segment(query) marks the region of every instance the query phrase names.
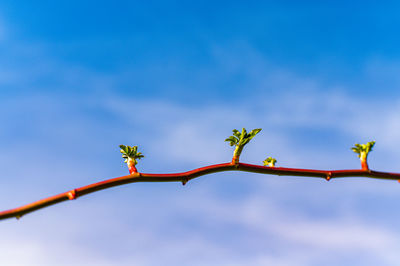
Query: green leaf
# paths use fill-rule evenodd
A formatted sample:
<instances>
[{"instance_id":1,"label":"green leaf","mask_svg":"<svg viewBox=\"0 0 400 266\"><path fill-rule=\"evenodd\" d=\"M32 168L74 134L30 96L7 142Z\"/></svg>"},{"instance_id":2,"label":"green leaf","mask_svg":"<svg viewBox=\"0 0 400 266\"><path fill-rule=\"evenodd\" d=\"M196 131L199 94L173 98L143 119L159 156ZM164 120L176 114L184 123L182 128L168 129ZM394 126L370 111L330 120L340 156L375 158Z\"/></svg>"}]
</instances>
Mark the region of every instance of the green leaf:
<instances>
[{"instance_id":1,"label":"green leaf","mask_svg":"<svg viewBox=\"0 0 400 266\"><path fill-rule=\"evenodd\" d=\"M259 128L258 129L254 129L250 132L249 136L250 134L249 138L251 139L263 129Z\"/></svg>"},{"instance_id":2,"label":"green leaf","mask_svg":"<svg viewBox=\"0 0 400 266\"><path fill-rule=\"evenodd\" d=\"M121 148L120 152L123 153L128 153L126 151L126 147L127 146L123 145L118 146Z\"/></svg>"},{"instance_id":3,"label":"green leaf","mask_svg":"<svg viewBox=\"0 0 400 266\"><path fill-rule=\"evenodd\" d=\"M358 153L360 158L361 153L364 152L368 154L372 149L375 144L375 141L371 141L365 144L355 144L355 146L351 148L353 152Z\"/></svg>"},{"instance_id":4,"label":"green leaf","mask_svg":"<svg viewBox=\"0 0 400 266\"><path fill-rule=\"evenodd\" d=\"M264 166L269 166L272 162L273 166L277 161L275 158L270 157L266 158L263 162Z\"/></svg>"},{"instance_id":5,"label":"green leaf","mask_svg":"<svg viewBox=\"0 0 400 266\"><path fill-rule=\"evenodd\" d=\"M234 136L231 136L224 141L229 141L231 146L236 145L243 146L247 144L252 138L262 130L261 128L255 129L254 129L249 133L248 134L245 128L242 128L241 134L237 129L234 129L233 132Z\"/></svg>"},{"instance_id":6,"label":"green leaf","mask_svg":"<svg viewBox=\"0 0 400 266\"><path fill-rule=\"evenodd\" d=\"M229 137L224 141L227 141L237 143L238 142L237 138L233 137L235 136L231 136Z\"/></svg>"},{"instance_id":7,"label":"green leaf","mask_svg":"<svg viewBox=\"0 0 400 266\"><path fill-rule=\"evenodd\" d=\"M375 145L375 141L371 141L366 144L367 148L367 153L371 151L372 151L373 146Z\"/></svg>"},{"instance_id":8,"label":"green leaf","mask_svg":"<svg viewBox=\"0 0 400 266\"><path fill-rule=\"evenodd\" d=\"M144 157L143 153L137 152L138 146L132 146L126 145L128 146L122 145L120 145L121 150L119 151L123 154L122 157L126 159L125 162L127 162L129 158L133 159L134 160L138 158L139 159Z\"/></svg>"},{"instance_id":9,"label":"green leaf","mask_svg":"<svg viewBox=\"0 0 400 266\"><path fill-rule=\"evenodd\" d=\"M233 135L237 137L239 139L240 139L240 135L241 135L239 131L236 129L233 130Z\"/></svg>"},{"instance_id":10,"label":"green leaf","mask_svg":"<svg viewBox=\"0 0 400 266\"><path fill-rule=\"evenodd\" d=\"M247 132L245 128L242 128L242 131L240 137L241 140L245 138L247 136Z\"/></svg>"},{"instance_id":11,"label":"green leaf","mask_svg":"<svg viewBox=\"0 0 400 266\"><path fill-rule=\"evenodd\" d=\"M243 146L247 144L250 140L250 138L245 138L241 141L243 142L241 143Z\"/></svg>"}]
</instances>

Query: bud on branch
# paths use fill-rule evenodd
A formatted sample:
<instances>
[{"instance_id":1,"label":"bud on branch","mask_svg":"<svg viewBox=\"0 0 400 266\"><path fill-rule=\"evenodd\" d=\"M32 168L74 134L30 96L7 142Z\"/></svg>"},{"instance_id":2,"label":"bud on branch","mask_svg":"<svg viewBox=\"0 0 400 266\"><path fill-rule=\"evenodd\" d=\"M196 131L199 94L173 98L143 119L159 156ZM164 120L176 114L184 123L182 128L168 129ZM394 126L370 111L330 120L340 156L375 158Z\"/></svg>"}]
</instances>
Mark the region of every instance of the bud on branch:
<instances>
[{"instance_id":1,"label":"bud on branch","mask_svg":"<svg viewBox=\"0 0 400 266\"><path fill-rule=\"evenodd\" d=\"M243 149L244 146L257 134L262 130L261 128L252 130L249 134L246 130L247 129L243 128L241 134L238 130L234 129L233 131L233 135L224 140L229 142L230 146L236 146L234 152L232 160L232 164L236 164L239 162L239 158Z\"/></svg>"},{"instance_id":2,"label":"bud on branch","mask_svg":"<svg viewBox=\"0 0 400 266\"><path fill-rule=\"evenodd\" d=\"M370 151L372 151L373 146L375 145L375 141L372 141L365 144L355 144L355 146L351 148L353 152L357 153L359 158L360 158L362 169L366 171L369 171L368 163L367 162L367 158Z\"/></svg>"},{"instance_id":3,"label":"bud on branch","mask_svg":"<svg viewBox=\"0 0 400 266\"><path fill-rule=\"evenodd\" d=\"M275 167L275 164L277 161L275 158L269 157L267 158L263 161L263 165L266 166L271 167Z\"/></svg>"},{"instance_id":4,"label":"bud on branch","mask_svg":"<svg viewBox=\"0 0 400 266\"><path fill-rule=\"evenodd\" d=\"M130 146L120 145L119 147L121 148L120 152L122 153L122 158L126 159L125 160L124 162L127 163L127 164L130 174L137 173L137 170L135 166L137 164L137 160L135 159L140 159L144 157L141 152L137 152L137 146Z\"/></svg>"},{"instance_id":5,"label":"bud on branch","mask_svg":"<svg viewBox=\"0 0 400 266\"><path fill-rule=\"evenodd\" d=\"M233 157L231 162L206 166L192 170L180 173L158 174L138 173L136 168L137 160L144 157L141 153L137 151L137 146L130 146L120 145L120 151L128 166L131 175L114 178L109 179L91 184L62 193L42 199L32 203L24 205L20 207L0 212L0 220L13 217L18 219L26 214L57 203L68 200L73 200L85 195L101 190L130 183L143 182L181 182L185 184L190 180L207 174L225 171L241 171L266 174L270 174L282 176L303 176L324 178L327 180L334 178L359 176L392 180L400 180L400 173L381 172L369 170L367 162L367 156L374 146L375 141L368 142L367 144L355 144L352 150L357 153L361 161L362 169L346 170L327 170L303 169L280 167L274 167L277 160L271 157L266 158L263 162L264 166L241 163L239 163L239 158L244 146L262 129L255 129L248 133L244 127L241 132L235 129L233 131L233 135L226 139L231 146L235 146Z\"/></svg>"}]
</instances>

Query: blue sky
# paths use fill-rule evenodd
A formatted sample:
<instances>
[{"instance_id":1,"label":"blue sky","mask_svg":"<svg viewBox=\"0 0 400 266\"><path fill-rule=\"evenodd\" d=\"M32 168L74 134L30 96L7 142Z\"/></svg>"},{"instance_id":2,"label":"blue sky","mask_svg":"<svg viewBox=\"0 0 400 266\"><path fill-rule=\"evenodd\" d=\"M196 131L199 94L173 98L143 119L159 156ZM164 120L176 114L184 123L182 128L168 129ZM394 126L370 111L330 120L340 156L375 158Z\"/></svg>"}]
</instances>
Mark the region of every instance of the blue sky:
<instances>
[{"instance_id":1,"label":"blue sky","mask_svg":"<svg viewBox=\"0 0 400 266\"><path fill-rule=\"evenodd\" d=\"M349 150L354 143L376 140L377 144L369 159L371 169L399 172L400 118L400 60L398 3L385 3L333 1L285 1L249 2L229 1L192 3L180 1L158 2L58 1L54 3L4 0L0 4L0 152L0 209L7 209L74 188L127 173L118 149L119 144L137 145L146 156L138 165L139 171L151 173L179 172L210 164L230 161L232 150L224 140L234 128L263 128L262 132L247 146L241 158L243 162L259 164L268 156L277 157L279 166L325 169L359 168L358 157ZM399 185L395 182L356 178L327 181L311 178L270 176L232 172L204 176L190 182L184 188L180 183L160 184L134 184L103 191L30 214L19 221L12 219L1 222L0 259L1 265L84 265L372 265L397 265L399 260L400 234L398 222Z\"/></svg>"}]
</instances>

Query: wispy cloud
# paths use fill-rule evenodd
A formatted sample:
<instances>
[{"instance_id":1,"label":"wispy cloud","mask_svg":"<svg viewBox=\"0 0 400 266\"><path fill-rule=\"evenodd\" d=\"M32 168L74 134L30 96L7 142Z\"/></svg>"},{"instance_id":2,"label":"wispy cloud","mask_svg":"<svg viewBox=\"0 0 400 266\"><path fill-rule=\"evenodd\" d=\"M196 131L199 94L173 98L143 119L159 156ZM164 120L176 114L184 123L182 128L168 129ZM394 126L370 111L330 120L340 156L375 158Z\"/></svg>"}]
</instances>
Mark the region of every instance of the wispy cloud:
<instances>
[{"instance_id":1,"label":"wispy cloud","mask_svg":"<svg viewBox=\"0 0 400 266\"><path fill-rule=\"evenodd\" d=\"M82 201L73 210L69 207L57 212L47 213L44 221L33 217L20 222L17 232L12 223L2 224L11 231L5 233L1 242L3 252L0 256L0 261L12 265L69 265L71 261L59 259L64 253L73 256L75 262L87 265L130 265L134 264L147 265L159 265L160 260L165 265L175 265L181 263L188 265L218 265L222 264L237 265L264 265L269 262L278 265L311 265L323 263L327 265L353 265L347 260L353 256L363 254L358 260L369 266L378 261L383 265L395 265L399 258L397 251L399 246L398 233L371 222L361 220L356 212L350 215L341 213L331 218L316 218L312 215L307 215L300 210L295 210L276 202L273 197L260 192L244 198L224 199L205 190L207 186L196 186L187 192L162 196L164 203L154 204L140 204L147 199L139 200L137 196L133 196L133 201L138 200L124 216L118 217L119 211L115 209L116 200L109 202L102 200L100 207L99 202ZM43 229L35 231L29 231L32 226ZM96 223L82 222L98 218ZM105 250L99 254L100 248ZM96 240L96 244L89 240ZM88 207L92 213L87 212Z\"/></svg>"},{"instance_id":2,"label":"wispy cloud","mask_svg":"<svg viewBox=\"0 0 400 266\"><path fill-rule=\"evenodd\" d=\"M197 105L159 98L120 94L119 79L127 76L114 74L105 75L89 69L71 66L48 56L43 49L38 48L42 63L11 67L3 62L3 85L19 87L24 93L0 99L2 149L0 155L4 176L1 187L4 207L25 200L35 199L39 195L55 193L104 178L125 173L117 146L122 143L139 145L147 157L137 166L147 172L185 170L211 163L229 161L233 150L223 140L230 135L233 128L263 128L262 132L247 146L242 161L260 163L268 155L277 156L279 165L324 168L345 168L358 167L358 159L348 148L356 141L378 140L371 165L396 169L400 153L396 148L400 138L398 131L399 99L381 101L350 95L345 87L329 87L310 77L305 77L273 65L253 50L247 51L251 56L239 61L220 50L213 51L217 61L215 71L227 80L238 73L243 73L242 88L256 88L247 97L222 99L212 103ZM183 187L176 184L139 184L97 193L72 203L51 207L39 214L30 215L20 221L3 222L4 233L0 242L0 263L6 265L70 265L71 261L87 265L156 265L214 265L342 265L361 254L364 265L377 261L384 265L396 265L399 229L384 218L396 206L398 190L394 184L368 180L334 180L328 184L316 179L266 177L233 173L204 177ZM27 48L25 56L34 62L36 57ZM39 81L54 77L47 84ZM280 88L273 93L265 88ZM393 214L391 222L399 218ZM72 260L64 259L67 253Z\"/></svg>"}]
</instances>

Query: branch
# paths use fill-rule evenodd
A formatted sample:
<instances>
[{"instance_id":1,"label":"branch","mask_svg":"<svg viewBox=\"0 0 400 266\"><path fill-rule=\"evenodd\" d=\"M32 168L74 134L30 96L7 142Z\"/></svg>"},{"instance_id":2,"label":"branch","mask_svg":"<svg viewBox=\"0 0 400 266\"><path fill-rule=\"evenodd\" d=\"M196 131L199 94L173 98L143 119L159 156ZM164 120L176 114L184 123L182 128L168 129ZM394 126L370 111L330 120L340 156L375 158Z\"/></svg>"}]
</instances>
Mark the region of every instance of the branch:
<instances>
[{"instance_id":1,"label":"branch","mask_svg":"<svg viewBox=\"0 0 400 266\"><path fill-rule=\"evenodd\" d=\"M18 219L29 213L64 201L77 199L79 197L98 191L130 183L143 182L172 182L179 181L184 185L190 180L208 174L226 171L238 171L285 176L296 176L317 177L329 180L333 178L348 177L364 177L393 180L400 180L400 173L393 173L368 170L324 170L302 169L278 167L271 167L249 164L248 163L226 163L211 165L185 172L180 173L162 174L134 173L130 175L110 179L78 188L53 196L39 200L35 202L12 209L0 212L0 220L14 217Z\"/></svg>"},{"instance_id":2,"label":"branch","mask_svg":"<svg viewBox=\"0 0 400 266\"><path fill-rule=\"evenodd\" d=\"M323 170L301 169L279 167L275 167L276 159L269 156L264 162L264 166L239 163L239 158L245 145L259 133L261 129L254 129L248 133L244 127L241 133L234 128L232 136L228 137L225 141L229 142L230 146L235 146L231 163L215 164L192 170L187 172L167 174L154 174L138 173L136 168L137 160L145 156L139 151L137 146L132 146L120 145L120 151L129 169L130 175L110 179L78 188L53 196L13 209L0 212L0 220L15 217L18 219L28 213L68 200L73 200L79 197L98 191L105 189L130 183L141 182L170 182L179 181L184 185L190 180L203 175L225 171L240 171L266 174L290 176L303 176L324 178L328 181L333 178L362 176L365 177L385 179L400 180L400 173L392 173L372 171L368 168L367 159L368 154L374 145L375 141L368 142L367 144L355 144L352 150L359 154L362 170Z\"/></svg>"}]
</instances>

